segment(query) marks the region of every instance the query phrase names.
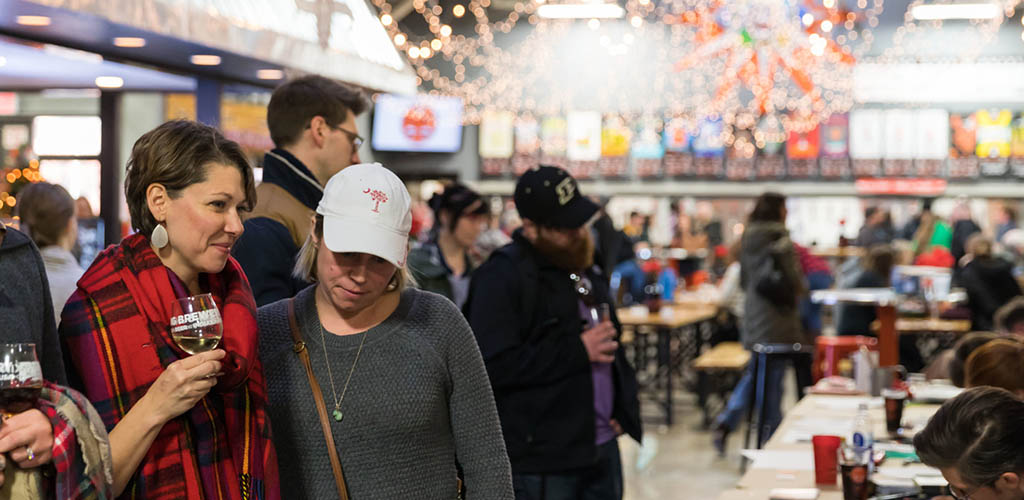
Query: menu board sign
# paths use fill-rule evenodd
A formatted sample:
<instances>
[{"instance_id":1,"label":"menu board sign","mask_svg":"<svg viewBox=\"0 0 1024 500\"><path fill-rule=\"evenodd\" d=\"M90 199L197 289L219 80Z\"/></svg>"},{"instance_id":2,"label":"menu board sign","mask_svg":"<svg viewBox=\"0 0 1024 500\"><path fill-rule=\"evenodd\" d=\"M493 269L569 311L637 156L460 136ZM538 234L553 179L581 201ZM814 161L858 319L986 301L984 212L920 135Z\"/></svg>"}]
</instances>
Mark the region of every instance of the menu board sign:
<instances>
[{"instance_id":1,"label":"menu board sign","mask_svg":"<svg viewBox=\"0 0 1024 500\"><path fill-rule=\"evenodd\" d=\"M697 177L713 179L721 178L724 173L724 167L723 160L725 151L724 136L724 124L720 118L705 118L698 123L697 132L692 144L695 158L694 163Z\"/></svg>"},{"instance_id":2,"label":"menu board sign","mask_svg":"<svg viewBox=\"0 0 1024 500\"><path fill-rule=\"evenodd\" d=\"M952 140L950 151L949 179L954 180L974 180L979 177L980 171L978 159L975 155L977 142L977 122L974 114L950 114L950 124Z\"/></svg>"},{"instance_id":3,"label":"menu board sign","mask_svg":"<svg viewBox=\"0 0 1024 500\"><path fill-rule=\"evenodd\" d=\"M756 177L755 163L756 149L756 143L753 130L737 127L733 129L733 141L728 149L725 174L726 179L733 181L749 181Z\"/></svg>"},{"instance_id":4,"label":"menu board sign","mask_svg":"<svg viewBox=\"0 0 1024 500\"><path fill-rule=\"evenodd\" d=\"M875 177L881 175L881 160L884 150L883 134L884 120L882 111L875 109L862 109L851 111L849 119L849 152L852 162L853 176L858 177Z\"/></svg>"},{"instance_id":5,"label":"menu board sign","mask_svg":"<svg viewBox=\"0 0 1024 500\"><path fill-rule=\"evenodd\" d=\"M818 124L801 130L791 130L788 135L787 143L788 173L788 178L800 180L809 179L817 176L817 159L820 153L820 130Z\"/></svg>"},{"instance_id":6,"label":"menu board sign","mask_svg":"<svg viewBox=\"0 0 1024 500\"><path fill-rule=\"evenodd\" d=\"M1018 178L1024 178L1024 114L1018 114L1012 123L1011 128L1012 137L1011 142L1011 152L1010 167L1013 175Z\"/></svg>"},{"instance_id":7,"label":"menu board sign","mask_svg":"<svg viewBox=\"0 0 1024 500\"><path fill-rule=\"evenodd\" d=\"M821 126L821 132L822 152L820 162L820 174L823 179L836 180L845 179L850 176L849 147L849 116L845 114L833 114Z\"/></svg>"},{"instance_id":8,"label":"menu board sign","mask_svg":"<svg viewBox=\"0 0 1024 500\"><path fill-rule=\"evenodd\" d=\"M634 169L638 178L645 179L660 177L662 170L662 159L665 155L665 147L662 141L662 120L652 116L645 116L638 122L631 149L631 153L634 163Z\"/></svg>"},{"instance_id":9,"label":"menu board sign","mask_svg":"<svg viewBox=\"0 0 1024 500\"><path fill-rule=\"evenodd\" d=\"M688 121L681 117L676 117L668 120L665 125L664 140L665 151L664 168L666 175L677 178L686 178L695 176L693 157L690 151L690 146L693 129Z\"/></svg>"},{"instance_id":10,"label":"menu board sign","mask_svg":"<svg viewBox=\"0 0 1024 500\"><path fill-rule=\"evenodd\" d=\"M774 115L770 115L761 119L756 128L755 137L756 144L759 148L759 156L756 162L756 178L764 180L774 180L784 178L786 174L784 152L787 139L787 135L780 120Z\"/></svg>"},{"instance_id":11,"label":"menu board sign","mask_svg":"<svg viewBox=\"0 0 1024 500\"><path fill-rule=\"evenodd\" d=\"M541 123L540 135L541 145L541 164L561 167L566 169L568 161L566 156L568 140L567 129L567 119L560 117L546 117Z\"/></svg>"},{"instance_id":12,"label":"menu board sign","mask_svg":"<svg viewBox=\"0 0 1024 500\"><path fill-rule=\"evenodd\" d=\"M599 169L603 178L623 178L627 175L628 157L632 133L621 116L615 115L609 115L605 119L601 134L601 157L599 163Z\"/></svg>"},{"instance_id":13,"label":"menu board sign","mask_svg":"<svg viewBox=\"0 0 1024 500\"><path fill-rule=\"evenodd\" d=\"M519 116L514 126L515 142L515 152L512 161L512 171L517 178L530 169L539 165L541 145L540 130L540 125L534 117L529 115Z\"/></svg>"},{"instance_id":14,"label":"menu board sign","mask_svg":"<svg viewBox=\"0 0 1024 500\"><path fill-rule=\"evenodd\" d=\"M977 134L976 154L979 158L981 174L986 177L1004 177L1008 172L1008 164L1006 159L1011 155L1012 131L1011 127L1013 116L1011 110L1003 110L981 110L976 113L977 129Z\"/></svg>"},{"instance_id":15,"label":"menu board sign","mask_svg":"<svg viewBox=\"0 0 1024 500\"><path fill-rule=\"evenodd\" d=\"M914 158L915 175L919 177L945 177L945 161L949 154L950 129L948 125L949 121L949 112L941 109L925 109L916 111L915 138L916 150Z\"/></svg>"},{"instance_id":16,"label":"menu board sign","mask_svg":"<svg viewBox=\"0 0 1024 500\"><path fill-rule=\"evenodd\" d=\"M503 175L507 170L509 163L508 159L512 157L514 149L514 115L507 111L488 111L483 115L479 128L479 140L478 149L481 160L482 175L494 177Z\"/></svg>"}]
</instances>

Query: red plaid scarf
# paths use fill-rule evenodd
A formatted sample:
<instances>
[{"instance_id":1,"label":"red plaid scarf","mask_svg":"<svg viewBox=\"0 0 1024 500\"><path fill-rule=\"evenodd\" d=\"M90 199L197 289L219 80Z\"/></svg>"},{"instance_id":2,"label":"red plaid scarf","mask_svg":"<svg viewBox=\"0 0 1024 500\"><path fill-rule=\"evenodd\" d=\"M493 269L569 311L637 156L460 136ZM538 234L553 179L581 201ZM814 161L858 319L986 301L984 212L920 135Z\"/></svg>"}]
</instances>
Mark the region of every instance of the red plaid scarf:
<instances>
[{"instance_id":1,"label":"red plaid scarf","mask_svg":"<svg viewBox=\"0 0 1024 500\"><path fill-rule=\"evenodd\" d=\"M223 272L215 275L204 275L221 313L224 327L221 347L228 352L219 384L190 411L168 422L161 430L122 497L152 499L245 499L276 500L280 498L276 457L265 412L266 398L262 367L257 354L258 339L255 302L248 282L236 260L230 258ZM147 237L136 234L100 254L78 283L78 288L64 309L60 327L65 352L73 361L72 380L77 375L83 392L89 397L109 430L117 424L170 363L188 356L170 338L168 323L176 296L167 270L151 248Z\"/></svg>"},{"instance_id":2,"label":"red plaid scarf","mask_svg":"<svg viewBox=\"0 0 1024 500\"><path fill-rule=\"evenodd\" d=\"M109 470L110 462L109 450L106 446L106 435L98 416L84 396L73 390L46 382L37 406L50 420L53 430L54 441L52 462L56 472L55 481L42 481L46 499L75 500L105 500L111 498L110 486L112 481ZM77 418L72 413L80 414Z\"/></svg>"}]
</instances>

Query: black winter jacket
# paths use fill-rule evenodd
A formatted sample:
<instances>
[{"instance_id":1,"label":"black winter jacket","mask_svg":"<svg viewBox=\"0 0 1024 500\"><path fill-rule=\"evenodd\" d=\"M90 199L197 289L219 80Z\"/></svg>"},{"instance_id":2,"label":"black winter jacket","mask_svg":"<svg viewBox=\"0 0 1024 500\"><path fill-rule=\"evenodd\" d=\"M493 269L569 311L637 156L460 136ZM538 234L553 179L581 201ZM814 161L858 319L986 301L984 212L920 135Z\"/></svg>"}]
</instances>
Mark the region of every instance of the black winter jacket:
<instances>
[{"instance_id":1,"label":"black winter jacket","mask_svg":"<svg viewBox=\"0 0 1024 500\"><path fill-rule=\"evenodd\" d=\"M514 475L563 472L594 465L598 457L595 441L595 420L591 364L580 336L583 330L576 291L568 272L558 268L537 252L519 232L513 234L513 242L495 251L485 263L475 271L465 312L476 337L490 378ZM642 435L636 377L620 345L613 364L614 400L612 416L630 436L639 441ZM611 303L607 278L593 268L586 273L593 285L593 292L598 302ZM621 333L621 327L612 307L612 321Z\"/></svg>"},{"instance_id":2,"label":"black winter jacket","mask_svg":"<svg viewBox=\"0 0 1024 500\"><path fill-rule=\"evenodd\" d=\"M972 330L979 331L994 331L994 323L993 319L996 311L1015 297L1021 295L1022 291L1013 273L1011 263L999 257L981 257L973 259L955 274L955 281L966 290L968 297L968 305L971 312Z\"/></svg>"}]
</instances>

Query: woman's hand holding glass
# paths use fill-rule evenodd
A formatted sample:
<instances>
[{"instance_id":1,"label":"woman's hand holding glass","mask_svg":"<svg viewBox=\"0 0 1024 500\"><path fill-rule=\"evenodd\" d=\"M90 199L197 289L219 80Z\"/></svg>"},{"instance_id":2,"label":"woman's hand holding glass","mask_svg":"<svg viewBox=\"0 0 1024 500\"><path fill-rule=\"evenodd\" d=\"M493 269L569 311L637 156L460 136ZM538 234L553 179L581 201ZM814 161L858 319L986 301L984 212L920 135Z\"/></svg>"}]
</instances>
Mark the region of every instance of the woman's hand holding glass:
<instances>
[{"instance_id":1,"label":"woman's hand holding glass","mask_svg":"<svg viewBox=\"0 0 1024 500\"><path fill-rule=\"evenodd\" d=\"M153 413L162 424L190 410L217 384L222 365L221 361L227 356L225 350L217 349L211 351L199 353L172 363L166 368L148 390L144 399L152 405Z\"/></svg>"},{"instance_id":2,"label":"woman's hand holding glass","mask_svg":"<svg viewBox=\"0 0 1024 500\"><path fill-rule=\"evenodd\" d=\"M52 426L50 420L40 411L36 409L31 409L5 419L0 430L0 454L4 454L20 468L25 469L41 466L51 461L54 441Z\"/></svg>"}]
</instances>

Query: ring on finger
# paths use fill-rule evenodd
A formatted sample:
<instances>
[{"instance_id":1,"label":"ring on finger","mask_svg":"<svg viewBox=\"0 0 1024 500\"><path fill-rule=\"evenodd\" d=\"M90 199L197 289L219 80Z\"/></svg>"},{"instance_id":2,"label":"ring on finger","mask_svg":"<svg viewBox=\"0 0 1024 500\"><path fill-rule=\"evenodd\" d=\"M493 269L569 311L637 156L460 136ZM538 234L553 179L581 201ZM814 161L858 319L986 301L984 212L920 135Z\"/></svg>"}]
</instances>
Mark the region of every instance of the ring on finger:
<instances>
[{"instance_id":1,"label":"ring on finger","mask_svg":"<svg viewBox=\"0 0 1024 500\"><path fill-rule=\"evenodd\" d=\"M35 459L35 455L32 449L31 445L26 445L27 460L29 461L33 461Z\"/></svg>"}]
</instances>

